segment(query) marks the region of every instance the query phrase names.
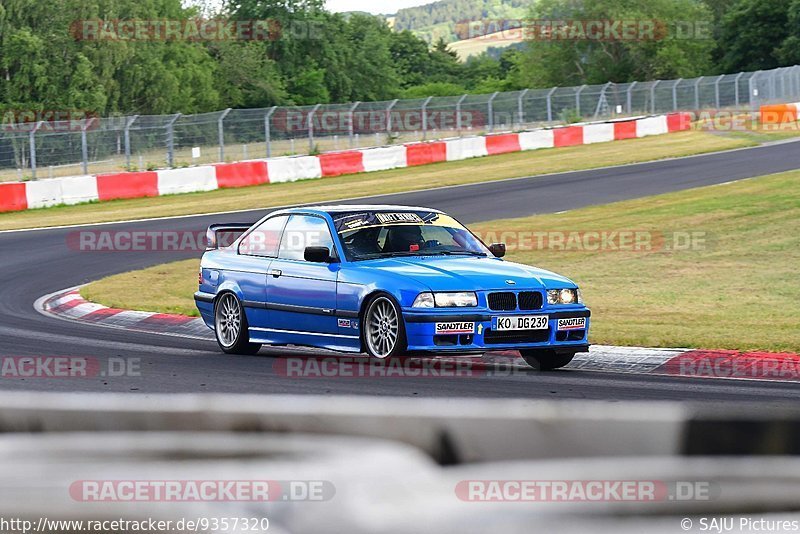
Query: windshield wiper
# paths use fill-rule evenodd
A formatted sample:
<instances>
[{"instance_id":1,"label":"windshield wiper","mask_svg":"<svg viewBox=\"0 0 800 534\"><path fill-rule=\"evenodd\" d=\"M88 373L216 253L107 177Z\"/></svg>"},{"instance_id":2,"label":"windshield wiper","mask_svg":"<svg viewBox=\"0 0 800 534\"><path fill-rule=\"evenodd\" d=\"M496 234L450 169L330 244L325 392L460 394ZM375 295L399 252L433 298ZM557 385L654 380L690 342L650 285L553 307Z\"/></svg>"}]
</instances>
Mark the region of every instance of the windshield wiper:
<instances>
[{"instance_id":1,"label":"windshield wiper","mask_svg":"<svg viewBox=\"0 0 800 534\"><path fill-rule=\"evenodd\" d=\"M464 255L485 257L486 255L483 253L475 251L448 251L444 250L440 251L422 251L402 251L392 252L374 253L361 255L356 259L372 259L398 257L415 256L456 255Z\"/></svg>"},{"instance_id":2,"label":"windshield wiper","mask_svg":"<svg viewBox=\"0 0 800 534\"><path fill-rule=\"evenodd\" d=\"M481 252L475 251L461 250L463 251L442 251L441 254L452 255L462 255L479 256L484 257L487 255Z\"/></svg>"}]
</instances>

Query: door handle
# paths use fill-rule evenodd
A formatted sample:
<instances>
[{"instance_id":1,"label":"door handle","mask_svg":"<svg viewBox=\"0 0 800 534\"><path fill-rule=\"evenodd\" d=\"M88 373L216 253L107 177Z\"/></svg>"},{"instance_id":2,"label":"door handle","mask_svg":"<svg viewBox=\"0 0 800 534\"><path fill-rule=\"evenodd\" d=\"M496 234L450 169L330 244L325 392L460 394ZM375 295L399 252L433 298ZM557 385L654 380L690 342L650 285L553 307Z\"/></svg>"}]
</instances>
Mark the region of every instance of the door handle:
<instances>
[{"instance_id":1,"label":"door handle","mask_svg":"<svg viewBox=\"0 0 800 534\"><path fill-rule=\"evenodd\" d=\"M275 269L271 269L269 272L269 274L276 278L281 276L282 272L281 270Z\"/></svg>"}]
</instances>

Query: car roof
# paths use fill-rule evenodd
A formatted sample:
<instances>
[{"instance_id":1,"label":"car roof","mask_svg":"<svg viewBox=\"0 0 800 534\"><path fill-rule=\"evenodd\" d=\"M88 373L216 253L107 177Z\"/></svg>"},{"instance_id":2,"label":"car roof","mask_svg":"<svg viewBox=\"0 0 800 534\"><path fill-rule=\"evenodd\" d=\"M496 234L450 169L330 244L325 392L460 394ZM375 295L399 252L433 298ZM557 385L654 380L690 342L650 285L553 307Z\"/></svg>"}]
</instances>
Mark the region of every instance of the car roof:
<instances>
[{"instance_id":1,"label":"car roof","mask_svg":"<svg viewBox=\"0 0 800 534\"><path fill-rule=\"evenodd\" d=\"M380 205L358 204L346 205L348 204L340 204L338 205L328 205L310 206L290 208L284 211L289 213L300 212L309 212L326 213L330 214L346 212L379 211L398 211L402 212L411 211L424 211L438 213L443 213L439 210L430 208L398 205Z\"/></svg>"}]
</instances>

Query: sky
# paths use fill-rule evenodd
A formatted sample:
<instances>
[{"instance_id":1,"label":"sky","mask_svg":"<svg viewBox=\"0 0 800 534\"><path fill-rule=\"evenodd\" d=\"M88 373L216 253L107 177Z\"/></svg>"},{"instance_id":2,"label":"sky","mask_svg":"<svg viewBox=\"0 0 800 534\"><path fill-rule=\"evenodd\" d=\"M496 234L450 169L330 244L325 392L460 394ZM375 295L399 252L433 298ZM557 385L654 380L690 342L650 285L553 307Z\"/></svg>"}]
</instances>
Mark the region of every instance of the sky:
<instances>
[{"instance_id":1,"label":"sky","mask_svg":"<svg viewBox=\"0 0 800 534\"><path fill-rule=\"evenodd\" d=\"M375 14L394 14L398 9L431 3L435 0L326 0L326 5L329 10L334 12L351 11L363 11Z\"/></svg>"}]
</instances>

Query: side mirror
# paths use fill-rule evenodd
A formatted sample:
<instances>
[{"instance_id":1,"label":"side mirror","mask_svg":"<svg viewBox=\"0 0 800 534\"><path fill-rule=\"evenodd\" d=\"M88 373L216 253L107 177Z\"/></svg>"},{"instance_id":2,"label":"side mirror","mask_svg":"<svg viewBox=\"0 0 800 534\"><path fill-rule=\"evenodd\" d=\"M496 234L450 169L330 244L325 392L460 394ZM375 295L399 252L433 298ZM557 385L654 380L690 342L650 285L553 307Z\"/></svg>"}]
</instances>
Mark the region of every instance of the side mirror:
<instances>
[{"instance_id":1,"label":"side mirror","mask_svg":"<svg viewBox=\"0 0 800 534\"><path fill-rule=\"evenodd\" d=\"M499 258L503 257L506 253L506 243L493 243L489 246L489 250L495 257Z\"/></svg>"},{"instance_id":2,"label":"side mirror","mask_svg":"<svg viewBox=\"0 0 800 534\"><path fill-rule=\"evenodd\" d=\"M313 246L309 246L304 249L304 259L309 262L322 263L326 263L330 261L330 252L327 247Z\"/></svg>"}]
</instances>

